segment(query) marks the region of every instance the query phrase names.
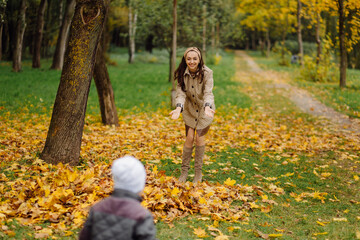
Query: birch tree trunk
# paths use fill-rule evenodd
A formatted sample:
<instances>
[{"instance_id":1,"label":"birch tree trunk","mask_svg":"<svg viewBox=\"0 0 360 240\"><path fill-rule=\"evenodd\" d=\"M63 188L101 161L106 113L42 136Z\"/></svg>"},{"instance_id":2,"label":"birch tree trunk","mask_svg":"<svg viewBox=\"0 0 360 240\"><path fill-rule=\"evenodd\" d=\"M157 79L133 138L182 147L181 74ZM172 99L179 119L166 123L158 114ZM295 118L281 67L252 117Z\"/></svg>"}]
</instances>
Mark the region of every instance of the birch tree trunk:
<instances>
[{"instance_id":1,"label":"birch tree trunk","mask_svg":"<svg viewBox=\"0 0 360 240\"><path fill-rule=\"evenodd\" d=\"M14 72L18 72L21 71L22 67L22 54L23 38L25 31L26 26L26 22L25 15L27 6L26 5L26 0L21 0L21 3L17 20L15 34L15 42L13 46L13 67L12 67Z\"/></svg>"},{"instance_id":2,"label":"birch tree trunk","mask_svg":"<svg viewBox=\"0 0 360 240\"><path fill-rule=\"evenodd\" d=\"M304 58L303 60L304 53L303 49L302 32L302 26L301 17L302 5L301 0L298 0L297 13L297 35L298 39L299 53L300 62L301 66L304 66Z\"/></svg>"},{"instance_id":3,"label":"birch tree trunk","mask_svg":"<svg viewBox=\"0 0 360 240\"><path fill-rule=\"evenodd\" d=\"M64 18L63 18L61 26L59 32L55 51L52 64L51 69L54 69L61 70L63 66L64 60L64 56L66 47L66 43L72 18L74 14L74 12L76 1L74 0L67 0L66 2Z\"/></svg>"},{"instance_id":4,"label":"birch tree trunk","mask_svg":"<svg viewBox=\"0 0 360 240\"><path fill-rule=\"evenodd\" d=\"M173 82L172 83L171 98L171 107L174 108L175 108L176 103L175 101L176 95L176 91L177 83L174 77L175 70L176 66L176 58L177 38L177 0L173 0L173 26L172 31L173 29L172 42L171 56L170 63L170 70L169 81Z\"/></svg>"},{"instance_id":5,"label":"birch tree trunk","mask_svg":"<svg viewBox=\"0 0 360 240\"><path fill-rule=\"evenodd\" d=\"M56 164L60 162L75 165L79 163L80 150L88 96L95 63L96 52L103 27L106 14L109 5L109 1L105 0L77 0L74 17L71 23L68 45L65 54L64 64L50 124L44 148L39 157L49 163Z\"/></svg>"},{"instance_id":6,"label":"birch tree trunk","mask_svg":"<svg viewBox=\"0 0 360 240\"><path fill-rule=\"evenodd\" d=\"M40 60L41 56L41 47L43 35L44 23L44 15L46 7L47 1L48 0L41 0L38 10L37 21L34 39L34 50L33 54L32 67L35 68L40 68L41 66Z\"/></svg>"},{"instance_id":7,"label":"birch tree trunk","mask_svg":"<svg viewBox=\"0 0 360 240\"><path fill-rule=\"evenodd\" d=\"M135 39L137 20L137 12L135 11L133 9L131 5L129 3L129 58L128 62L131 63L135 62L134 61L135 49ZM134 12L133 14L133 10Z\"/></svg>"}]
</instances>

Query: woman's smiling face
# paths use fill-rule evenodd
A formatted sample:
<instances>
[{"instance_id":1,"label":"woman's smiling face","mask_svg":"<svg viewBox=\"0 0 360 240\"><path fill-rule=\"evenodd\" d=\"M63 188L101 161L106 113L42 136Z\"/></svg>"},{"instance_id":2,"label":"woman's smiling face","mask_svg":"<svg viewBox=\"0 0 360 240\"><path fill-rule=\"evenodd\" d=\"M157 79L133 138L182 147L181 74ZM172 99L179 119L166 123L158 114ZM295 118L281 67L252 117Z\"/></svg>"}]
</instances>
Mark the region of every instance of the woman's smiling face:
<instances>
[{"instance_id":1,"label":"woman's smiling face","mask_svg":"<svg viewBox=\"0 0 360 240\"><path fill-rule=\"evenodd\" d=\"M191 72L196 72L197 69L200 62L200 61L199 57L197 53L193 51L189 51L186 55L186 59L185 57L186 63L188 67Z\"/></svg>"}]
</instances>

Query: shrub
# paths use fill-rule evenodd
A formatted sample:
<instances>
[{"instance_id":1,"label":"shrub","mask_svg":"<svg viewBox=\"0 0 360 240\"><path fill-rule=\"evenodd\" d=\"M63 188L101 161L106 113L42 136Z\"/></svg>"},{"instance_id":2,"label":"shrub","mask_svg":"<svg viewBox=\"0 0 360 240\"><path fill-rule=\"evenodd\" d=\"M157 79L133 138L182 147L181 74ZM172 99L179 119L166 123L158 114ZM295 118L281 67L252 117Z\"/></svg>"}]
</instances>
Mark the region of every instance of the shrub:
<instances>
[{"instance_id":1,"label":"shrub","mask_svg":"<svg viewBox=\"0 0 360 240\"><path fill-rule=\"evenodd\" d=\"M280 43L276 42L272 50L275 55L275 59L276 58L279 65L284 66L289 66L290 64L291 57L292 53L286 47L286 46Z\"/></svg>"},{"instance_id":2,"label":"shrub","mask_svg":"<svg viewBox=\"0 0 360 240\"><path fill-rule=\"evenodd\" d=\"M206 65L218 65L220 62L222 58L223 57L219 54L208 54L207 57L206 61Z\"/></svg>"},{"instance_id":3,"label":"shrub","mask_svg":"<svg viewBox=\"0 0 360 240\"><path fill-rule=\"evenodd\" d=\"M312 56L306 55L304 57L304 67L301 71L301 75L305 80L309 80L315 82L333 82L337 81L338 72L338 68L334 61L333 44L330 38L328 36L322 43L322 53L321 58L318 64L316 62L317 58L315 54L312 54Z\"/></svg>"},{"instance_id":4,"label":"shrub","mask_svg":"<svg viewBox=\"0 0 360 240\"><path fill-rule=\"evenodd\" d=\"M286 40L285 42L285 46L291 53L292 54L298 54L299 52L299 50L298 41L292 40ZM316 52L316 47L317 49L316 43L312 42L303 42L303 45L304 55L310 55Z\"/></svg>"}]
</instances>

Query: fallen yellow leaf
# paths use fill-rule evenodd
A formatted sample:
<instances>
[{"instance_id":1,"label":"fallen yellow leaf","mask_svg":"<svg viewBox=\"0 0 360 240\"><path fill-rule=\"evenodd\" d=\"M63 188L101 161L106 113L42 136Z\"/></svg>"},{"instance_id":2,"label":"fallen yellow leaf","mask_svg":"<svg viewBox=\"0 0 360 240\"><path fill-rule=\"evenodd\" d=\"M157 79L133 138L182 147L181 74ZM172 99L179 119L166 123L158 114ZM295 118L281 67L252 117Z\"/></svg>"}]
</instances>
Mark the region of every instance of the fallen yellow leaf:
<instances>
[{"instance_id":1,"label":"fallen yellow leaf","mask_svg":"<svg viewBox=\"0 0 360 240\"><path fill-rule=\"evenodd\" d=\"M281 237L284 235L282 234L268 234L268 236L272 238Z\"/></svg>"},{"instance_id":2,"label":"fallen yellow leaf","mask_svg":"<svg viewBox=\"0 0 360 240\"><path fill-rule=\"evenodd\" d=\"M202 238L208 237L207 236L207 235L205 230L199 227L199 228L194 229L194 233L197 237Z\"/></svg>"},{"instance_id":3,"label":"fallen yellow leaf","mask_svg":"<svg viewBox=\"0 0 360 240\"><path fill-rule=\"evenodd\" d=\"M315 233L312 235L317 236L322 235L326 235L329 233L327 232L323 232L319 233Z\"/></svg>"},{"instance_id":4,"label":"fallen yellow leaf","mask_svg":"<svg viewBox=\"0 0 360 240\"><path fill-rule=\"evenodd\" d=\"M234 186L234 185L236 182L236 180L231 180L233 179L229 178L224 182L225 185L230 186Z\"/></svg>"},{"instance_id":5,"label":"fallen yellow leaf","mask_svg":"<svg viewBox=\"0 0 360 240\"><path fill-rule=\"evenodd\" d=\"M316 221L317 224L321 226L324 226L330 222L324 222Z\"/></svg>"},{"instance_id":6,"label":"fallen yellow leaf","mask_svg":"<svg viewBox=\"0 0 360 240\"><path fill-rule=\"evenodd\" d=\"M347 222L348 221L347 218L333 218L333 221L340 222Z\"/></svg>"}]
</instances>

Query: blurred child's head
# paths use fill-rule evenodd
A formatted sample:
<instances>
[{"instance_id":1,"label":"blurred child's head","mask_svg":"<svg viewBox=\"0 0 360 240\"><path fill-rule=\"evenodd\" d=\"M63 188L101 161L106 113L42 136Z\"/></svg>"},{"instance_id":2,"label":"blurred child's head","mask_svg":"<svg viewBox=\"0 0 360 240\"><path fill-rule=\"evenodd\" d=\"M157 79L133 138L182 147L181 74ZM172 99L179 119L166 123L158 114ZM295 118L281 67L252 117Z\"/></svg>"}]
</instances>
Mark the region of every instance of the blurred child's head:
<instances>
[{"instance_id":1,"label":"blurred child's head","mask_svg":"<svg viewBox=\"0 0 360 240\"><path fill-rule=\"evenodd\" d=\"M114 189L122 189L130 191L137 194L143 191L145 185L146 177L146 172L143 164L137 159L131 156L125 156L114 161L112 165L112 172L114 183Z\"/></svg>"}]
</instances>

